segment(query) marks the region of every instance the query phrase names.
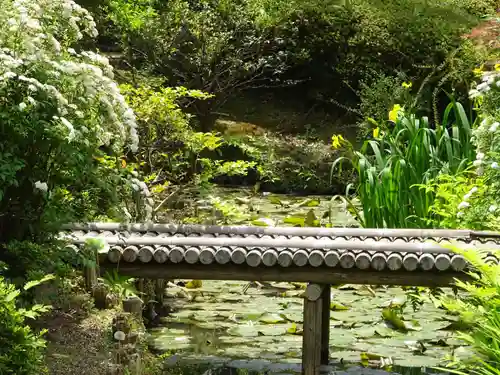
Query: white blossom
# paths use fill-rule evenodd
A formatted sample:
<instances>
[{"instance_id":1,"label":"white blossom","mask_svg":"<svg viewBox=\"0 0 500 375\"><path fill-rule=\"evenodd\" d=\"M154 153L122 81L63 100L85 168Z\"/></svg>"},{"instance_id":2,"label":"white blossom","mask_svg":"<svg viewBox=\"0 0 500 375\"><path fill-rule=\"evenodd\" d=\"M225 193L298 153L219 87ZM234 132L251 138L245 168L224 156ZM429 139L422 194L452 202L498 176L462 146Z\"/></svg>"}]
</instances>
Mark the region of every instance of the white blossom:
<instances>
[{"instance_id":1,"label":"white blossom","mask_svg":"<svg viewBox=\"0 0 500 375\"><path fill-rule=\"evenodd\" d=\"M68 141L107 144L112 141L117 147L126 142L132 151L137 151L139 142L135 117L120 92L117 85L113 80L113 70L107 58L95 52L83 51L80 55L71 47L84 35L97 36L96 24L88 12L72 0L35 0L23 1L17 0L2 3L3 7L0 13L0 23L13 28L16 38L3 38L0 50L0 88L3 81L16 78L21 71L25 73L18 78L28 84L28 92L38 92L42 95L57 101L57 112L67 120L60 120L69 131ZM105 113L97 113L97 116L85 116L90 107L98 108L96 101L102 99L110 103ZM87 129L86 137L79 137L84 123L76 120L79 118L100 119L84 125ZM37 81L39 71L46 71L42 82ZM68 81L76 82L76 86L67 86ZM70 54L73 60L65 60Z\"/></svg>"},{"instance_id":2,"label":"white blossom","mask_svg":"<svg viewBox=\"0 0 500 375\"><path fill-rule=\"evenodd\" d=\"M26 103L22 102L18 105L20 111L24 111L26 109L27 105Z\"/></svg>"},{"instance_id":3,"label":"white blossom","mask_svg":"<svg viewBox=\"0 0 500 375\"><path fill-rule=\"evenodd\" d=\"M36 187L34 188L43 192L47 192L48 190L48 186L46 182L37 181L34 185Z\"/></svg>"},{"instance_id":4,"label":"white blossom","mask_svg":"<svg viewBox=\"0 0 500 375\"><path fill-rule=\"evenodd\" d=\"M60 117L61 122L66 126L69 132L68 139L70 141L74 139L75 135L75 130L73 124L65 118L64 117Z\"/></svg>"},{"instance_id":5,"label":"white blossom","mask_svg":"<svg viewBox=\"0 0 500 375\"><path fill-rule=\"evenodd\" d=\"M494 205L490 205L489 209L487 210L491 213L492 213L496 212L497 208L498 207Z\"/></svg>"},{"instance_id":6,"label":"white blossom","mask_svg":"<svg viewBox=\"0 0 500 375\"><path fill-rule=\"evenodd\" d=\"M478 167L482 165L482 160L480 159L478 159L474 161L473 164L474 166Z\"/></svg>"},{"instance_id":7,"label":"white blossom","mask_svg":"<svg viewBox=\"0 0 500 375\"><path fill-rule=\"evenodd\" d=\"M497 162L494 162L491 164L491 168L495 169L499 169L500 166L499 165Z\"/></svg>"},{"instance_id":8,"label":"white blossom","mask_svg":"<svg viewBox=\"0 0 500 375\"><path fill-rule=\"evenodd\" d=\"M500 125L500 123L498 122L494 122L489 129L490 132L496 132L498 128Z\"/></svg>"},{"instance_id":9,"label":"white blossom","mask_svg":"<svg viewBox=\"0 0 500 375\"><path fill-rule=\"evenodd\" d=\"M463 209L468 207L471 205L468 202L464 201L463 201L458 205L458 209Z\"/></svg>"},{"instance_id":10,"label":"white blossom","mask_svg":"<svg viewBox=\"0 0 500 375\"><path fill-rule=\"evenodd\" d=\"M124 341L126 337L125 333L122 331L116 331L114 334L114 336L115 340L120 341Z\"/></svg>"}]
</instances>

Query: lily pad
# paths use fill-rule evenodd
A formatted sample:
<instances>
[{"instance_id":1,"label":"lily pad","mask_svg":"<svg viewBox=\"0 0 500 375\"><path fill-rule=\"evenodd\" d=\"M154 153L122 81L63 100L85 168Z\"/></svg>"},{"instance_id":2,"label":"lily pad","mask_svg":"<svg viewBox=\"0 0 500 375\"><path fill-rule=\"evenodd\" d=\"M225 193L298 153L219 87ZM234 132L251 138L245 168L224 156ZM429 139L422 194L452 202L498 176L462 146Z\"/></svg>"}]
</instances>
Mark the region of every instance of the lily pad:
<instances>
[{"instance_id":1,"label":"lily pad","mask_svg":"<svg viewBox=\"0 0 500 375\"><path fill-rule=\"evenodd\" d=\"M259 322L266 324L275 324L282 323L286 322L286 320L282 315L278 314L264 313L259 319L258 318Z\"/></svg>"},{"instance_id":2,"label":"lily pad","mask_svg":"<svg viewBox=\"0 0 500 375\"><path fill-rule=\"evenodd\" d=\"M418 322L412 321L406 321L401 318L395 310L390 308L387 308L382 311L382 315L385 320L394 328L403 331L417 331L422 329L418 324Z\"/></svg>"},{"instance_id":3,"label":"lily pad","mask_svg":"<svg viewBox=\"0 0 500 375\"><path fill-rule=\"evenodd\" d=\"M268 218L259 218L252 221L251 224L257 226L274 226L276 225L274 221L272 219Z\"/></svg>"},{"instance_id":4,"label":"lily pad","mask_svg":"<svg viewBox=\"0 0 500 375\"><path fill-rule=\"evenodd\" d=\"M330 310L335 311L342 311L349 310L350 308L350 307L343 305L339 303L333 302L331 302L330 305Z\"/></svg>"}]
</instances>

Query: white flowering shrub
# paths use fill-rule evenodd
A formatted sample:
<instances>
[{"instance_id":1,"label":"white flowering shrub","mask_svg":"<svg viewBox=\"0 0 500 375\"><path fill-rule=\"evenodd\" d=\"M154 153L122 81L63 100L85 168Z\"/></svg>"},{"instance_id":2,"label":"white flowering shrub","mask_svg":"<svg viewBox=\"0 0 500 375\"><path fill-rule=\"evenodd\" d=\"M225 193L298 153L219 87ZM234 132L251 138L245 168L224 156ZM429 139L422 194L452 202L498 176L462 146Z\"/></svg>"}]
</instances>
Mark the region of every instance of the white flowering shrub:
<instances>
[{"instance_id":1,"label":"white flowering shrub","mask_svg":"<svg viewBox=\"0 0 500 375\"><path fill-rule=\"evenodd\" d=\"M482 72L481 80L469 93L475 103L478 116L473 134L472 142L476 147L476 159L473 164L477 177L468 181L473 184L458 205L457 217L466 226L476 228L500 230L500 65L496 65L494 71Z\"/></svg>"},{"instance_id":2,"label":"white flowering shrub","mask_svg":"<svg viewBox=\"0 0 500 375\"><path fill-rule=\"evenodd\" d=\"M94 218L98 215L118 215L128 211L123 209L122 196L132 191L131 170L121 158L124 152L135 152L139 146L135 117L113 79L113 70L106 58L93 52L80 50L79 43L84 37L91 38L97 35L94 21L87 11L71 0L0 0L0 245L14 241L38 240L51 230L57 230L60 223Z\"/></svg>"}]
</instances>

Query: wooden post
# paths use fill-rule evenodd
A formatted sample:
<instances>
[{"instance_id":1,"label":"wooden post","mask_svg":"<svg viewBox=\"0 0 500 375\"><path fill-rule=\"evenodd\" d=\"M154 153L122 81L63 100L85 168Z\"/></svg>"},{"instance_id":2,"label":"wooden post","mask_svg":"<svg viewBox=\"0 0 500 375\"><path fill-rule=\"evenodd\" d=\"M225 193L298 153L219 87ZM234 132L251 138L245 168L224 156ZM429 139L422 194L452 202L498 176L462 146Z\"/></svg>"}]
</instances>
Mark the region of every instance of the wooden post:
<instances>
[{"instance_id":1,"label":"wooden post","mask_svg":"<svg viewBox=\"0 0 500 375\"><path fill-rule=\"evenodd\" d=\"M130 298L123 300L122 304L123 306L123 310L134 315L138 318L141 319L142 315L142 301L140 298L136 297L130 297Z\"/></svg>"},{"instance_id":2,"label":"wooden post","mask_svg":"<svg viewBox=\"0 0 500 375\"><path fill-rule=\"evenodd\" d=\"M88 291L92 292L94 288L97 285L98 281L98 272L97 265L89 265L84 267L84 271L85 285Z\"/></svg>"},{"instance_id":3,"label":"wooden post","mask_svg":"<svg viewBox=\"0 0 500 375\"><path fill-rule=\"evenodd\" d=\"M331 285L327 284L323 286L322 298L322 319L321 342L321 365L329 365L329 348L330 326L330 315L331 293Z\"/></svg>"},{"instance_id":4,"label":"wooden post","mask_svg":"<svg viewBox=\"0 0 500 375\"><path fill-rule=\"evenodd\" d=\"M166 283L164 279L159 279L155 281L155 300L159 302L160 306L163 306Z\"/></svg>"},{"instance_id":5,"label":"wooden post","mask_svg":"<svg viewBox=\"0 0 500 375\"><path fill-rule=\"evenodd\" d=\"M302 375L319 375L322 356L322 336L323 326L322 322L323 314L323 298L324 285L316 284L309 284L306 289L304 296L304 321L303 334Z\"/></svg>"}]
</instances>

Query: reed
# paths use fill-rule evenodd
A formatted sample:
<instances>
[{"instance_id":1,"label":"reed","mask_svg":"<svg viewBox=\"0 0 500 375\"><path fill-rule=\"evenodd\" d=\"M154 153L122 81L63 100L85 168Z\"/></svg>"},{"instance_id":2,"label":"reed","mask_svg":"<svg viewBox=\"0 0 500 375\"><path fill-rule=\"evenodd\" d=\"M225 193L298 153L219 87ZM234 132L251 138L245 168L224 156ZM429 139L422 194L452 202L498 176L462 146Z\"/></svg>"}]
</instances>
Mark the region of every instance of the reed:
<instances>
[{"instance_id":1,"label":"reed","mask_svg":"<svg viewBox=\"0 0 500 375\"><path fill-rule=\"evenodd\" d=\"M432 213L429 209L435 199L435 194L429 189L421 188L439 175L444 173L452 175L464 170L475 158L475 151L470 141L472 135L470 123L463 106L453 99L444 112L442 124L434 127L426 117L418 118L413 114L407 114L401 111L394 120L383 126L377 125L374 138L366 141L359 150L354 150L352 144L342 139L342 144L346 149L346 154L335 161L332 166L332 174L342 170L342 164L348 162L352 164L357 175L357 185L348 185L345 197L335 196L333 200L342 200L347 204L349 209L357 218L363 227L374 228L432 228ZM353 191L360 204L355 204L351 198Z\"/></svg>"}]
</instances>

